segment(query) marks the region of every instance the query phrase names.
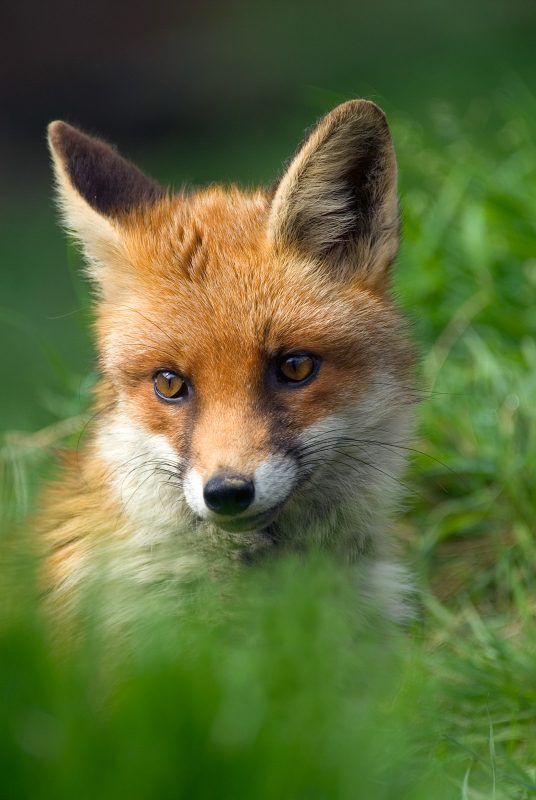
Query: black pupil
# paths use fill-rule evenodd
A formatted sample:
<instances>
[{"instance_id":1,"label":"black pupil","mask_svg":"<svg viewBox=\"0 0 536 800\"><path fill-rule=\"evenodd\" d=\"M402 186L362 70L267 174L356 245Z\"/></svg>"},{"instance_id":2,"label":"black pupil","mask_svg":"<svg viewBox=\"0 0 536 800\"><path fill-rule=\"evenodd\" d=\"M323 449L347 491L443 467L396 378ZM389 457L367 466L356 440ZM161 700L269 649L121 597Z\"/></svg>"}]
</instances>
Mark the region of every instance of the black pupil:
<instances>
[{"instance_id":1,"label":"black pupil","mask_svg":"<svg viewBox=\"0 0 536 800\"><path fill-rule=\"evenodd\" d=\"M305 363L306 359L302 357L291 357L286 360L286 365L291 373L298 373L301 366Z\"/></svg>"},{"instance_id":2,"label":"black pupil","mask_svg":"<svg viewBox=\"0 0 536 800\"><path fill-rule=\"evenodd\" d=\"M299 383L307 379L311 373L313 365L312 360L309 356L303 355L296 355L285 358L281 364L280 369L280 374L282 379L287 382L294 382Z\"/></svg>"},{"instance_id":3,"label":"black pupil","mask_svg":"<svg viewBox=\"0 0 536 800\"><path fill-rule=\"evenodd\" d=\"M179 376L174 373L170 372L164 372L160 373L161 377L167 382L167 390L165 394L166 399L173 399L180 396L184 393L185 383L181 380ZM173 391L173 384L178 381L178 387L173 394L169 393Z\"/></svg>"}]
</instances>

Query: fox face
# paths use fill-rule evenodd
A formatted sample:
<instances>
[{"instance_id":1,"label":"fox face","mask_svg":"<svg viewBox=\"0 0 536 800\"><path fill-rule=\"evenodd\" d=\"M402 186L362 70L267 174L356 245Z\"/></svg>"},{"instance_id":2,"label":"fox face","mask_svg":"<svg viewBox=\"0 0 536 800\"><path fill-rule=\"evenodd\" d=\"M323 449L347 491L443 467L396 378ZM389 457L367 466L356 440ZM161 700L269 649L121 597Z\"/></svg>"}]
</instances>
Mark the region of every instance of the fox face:
<instances>
[{"instance_id":1,"label":"fox face","mask_svg":"<svg viewBox=\"0 0 536 800\"><path fill-rule=\"evenodd\" d=\"M249 547L253 536L269 543L344 540L344 547L365 553L382 537L381 522L401 468L413 396L409 388L412 357L404 325L388 296L389 278L399 239L395 155L385 116L372 102L351 100L325 116L302 145L274 191L245 193L234 187L173 194L163 190L107 145L61 122L51 123L49 134L61 208L67 228L80 240L97 293L96 330L101 375L99 414L87 458L98 464L102 491L112 496L138 536L149 542L190 529L212 537L229 533Z\"/></svg>"}]
</instances>

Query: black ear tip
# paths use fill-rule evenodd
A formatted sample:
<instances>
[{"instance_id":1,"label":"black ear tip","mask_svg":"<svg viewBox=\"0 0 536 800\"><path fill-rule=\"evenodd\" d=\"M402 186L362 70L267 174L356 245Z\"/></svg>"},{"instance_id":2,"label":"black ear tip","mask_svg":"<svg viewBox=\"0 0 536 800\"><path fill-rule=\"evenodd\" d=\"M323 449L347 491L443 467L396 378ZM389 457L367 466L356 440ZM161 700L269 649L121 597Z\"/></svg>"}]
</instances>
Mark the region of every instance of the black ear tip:
<instances>
[{"instance_id":1,"label":"black ear tip","mask_svg":"<svg viewBox=\"0 0 536 800\"><path fill-rule=\"evenodd\" d=\"M53 120L48 124L47 129L48 139L56 139L61 136L63 132L67 129L72 127L65 122L61 120Z\"/></svg>"},{"instance_id":2,"label":"black ear tip","mask_svg":"<svg viewBox=\"0 0 536 800\"><path fill-rule=\"evenodd\" d=\"M85 138L83 133L67 123L60 119L56 119L48 125L47 132L48 145L53 155L60 156L65 160L72 149L80 139Z\"/></svg>"},{"instance_id":3,"label":"black ear tip","mask_svg":"<svg viewBox=\"0 0 536 800\"><path fill-rule=\"evenodd\" d=\"M62 136L62 130L67 124L60 120L54 120L49 123L47 127L47 139L50 149L57 150L61 140Z\"/></svg>"},{"instance_id":4,"label":"black ear tip","mask_svg":"<svg viewBox=\"0 0 536 800\"><path fill-rule=\"evenodd\" d=\"M83 134L75 128L62 120L55 120L50 122L47 128L47 137L50 149L57 153L63 153L73 141L82 138Z\"/></svg>"}]
</instances>

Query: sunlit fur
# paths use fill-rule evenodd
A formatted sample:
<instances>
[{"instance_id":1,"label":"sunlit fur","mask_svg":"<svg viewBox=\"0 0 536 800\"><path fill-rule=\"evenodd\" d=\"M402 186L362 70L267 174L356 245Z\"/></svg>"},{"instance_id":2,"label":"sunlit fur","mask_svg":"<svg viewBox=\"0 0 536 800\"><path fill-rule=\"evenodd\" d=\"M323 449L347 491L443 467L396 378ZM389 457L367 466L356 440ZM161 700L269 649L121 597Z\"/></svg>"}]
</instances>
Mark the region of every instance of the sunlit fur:
<instances>
[{"instance_id":1,"label":"sunlit fur","mask_svg":"<svg viewBox=\"0 0 536 800\"><path fill-rule=\"evenodd\" d=\"M321 546L363 566L369 588L395 616L405 613L397 594L405 589L404 571L392 563L388 513L398 489L407 447L414 394L411 388L412 355L404 325L388 294L388 275L398 244L395 155L384 115L371 102L351 101L324 117L291 163L274 193L214 187L186 194L166 194L118 211L101 211L94 195L83 196L75 185L64 140L83 154L93 141L60 122L51 124L50 139L60 203L66 226L82 244L98 296L95 325L101 378L96 394L95 416L77 453L68 455L59 478L46 491L38 524L49 549L47 577L57 589L80 583L91 566L95 553L106 553L113 567L139 581L169 573L205 569L208 563L244 563L267 552ZM254 477L257 492L253 506L239 517L274 513L261 527L230 529L203 505L202 485L221 469ZM282 386L273 379L272 363L283 352L308 352L320 358L319 374L302 386ZM187 378L194 390L184 403L167 403L155 395L152 378L158 369L170 369Z\"/></svg>"}]
</instances>

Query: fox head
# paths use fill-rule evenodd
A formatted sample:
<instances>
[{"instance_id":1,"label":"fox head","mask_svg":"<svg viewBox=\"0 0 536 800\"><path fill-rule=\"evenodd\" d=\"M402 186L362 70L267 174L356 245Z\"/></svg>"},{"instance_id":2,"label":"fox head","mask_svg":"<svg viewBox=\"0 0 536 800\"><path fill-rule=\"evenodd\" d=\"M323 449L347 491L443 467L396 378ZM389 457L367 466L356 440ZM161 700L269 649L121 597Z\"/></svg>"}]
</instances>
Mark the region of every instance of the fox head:
<instances>
[{"instance_id":1,"label":"fox head","mask_svg":"<svg viewBox=\"0 0 536 800\"><path fill-rule=\"evenodd\" d=\"M411 355L405 329L389 298L390 269L399 245L396 158L384 112L371 102L356 99L337 107L315 126L273 191L244 192L235 187L213 187L189 193L165 191L107 145L62 122L50 123L49 138L64 224L81 244L96 291L96 326L103 401L92 454L107 466L107 483L138 531L150 539L189 528L265 536L274 542L305 535L328 537L348 519L356 548L365 549L371 544L366 533L380 517L401 466L412 394L408 389Z\"/></svg>"}]
</instances>

